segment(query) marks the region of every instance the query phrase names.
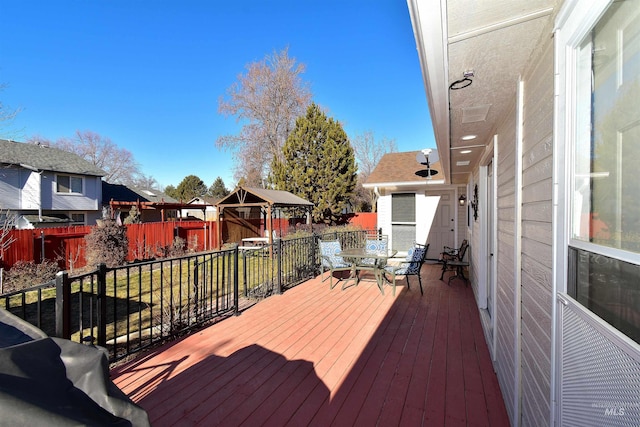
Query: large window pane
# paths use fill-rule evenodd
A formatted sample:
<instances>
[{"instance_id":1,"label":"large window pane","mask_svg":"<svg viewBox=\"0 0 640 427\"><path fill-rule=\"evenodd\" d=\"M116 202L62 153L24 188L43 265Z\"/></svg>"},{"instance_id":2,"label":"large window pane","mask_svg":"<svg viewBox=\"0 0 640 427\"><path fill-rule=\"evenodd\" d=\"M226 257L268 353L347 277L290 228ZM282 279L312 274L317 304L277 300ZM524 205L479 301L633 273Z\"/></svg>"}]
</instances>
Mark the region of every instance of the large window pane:
<instances>
[{"instance_id":1,"label":"large window pane","mask_svg":"<svg viewBox=\"0 0 640 427\"><path fill-rule=\"evenodd\" d=\"M640 266L612 258L582 250L570 248L569 255L570 265L568 289L568 293L579 302L616 328L640 344Z\"/></svg>"},{"instance_id":2,"label":"large window pane","mask_svg":"<svg viewBox=\"0 0 640 427\"><path fill-rule=\"evenodd\" d=\"M640 163L640 61L640 9L638 0L614 2L578 50L578 60L576 102L577 113L576 140L574 152L574 177L572 238L579 240L617 249L640 253L640 182L636 169Z\"/></svg>"},{"instance_id":3,"label":"large window pane","mask_svg":"<svg viewBox=\"0 0 640 427\"><path fill-rule=\"evenodd\" d=\"M73 193L77 193L81 194L83 189L83 182L82 178L78 177L71 177L71 192Z\"/></svg>"},{"instance_id":4,"label":"large window pane","mask_svg":"<svg viewBox=\"0 0 640 427\"><path fill-rule=\"evenodd\" d=\"M70 177L65 175L57 175L57 192L63 193L67 193L70 192Z\"/></svg>"}]
</instances>

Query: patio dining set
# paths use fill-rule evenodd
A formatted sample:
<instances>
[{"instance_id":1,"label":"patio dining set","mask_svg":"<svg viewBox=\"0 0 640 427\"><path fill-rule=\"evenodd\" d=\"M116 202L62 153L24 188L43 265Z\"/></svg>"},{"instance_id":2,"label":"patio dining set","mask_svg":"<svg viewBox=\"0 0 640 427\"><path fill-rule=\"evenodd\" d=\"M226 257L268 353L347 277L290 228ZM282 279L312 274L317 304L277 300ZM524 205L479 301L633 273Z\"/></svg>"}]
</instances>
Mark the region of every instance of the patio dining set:
<instances>
[{"instance_id":1,"label":"patio dining set","mask_svg":"<svg viewBox=\"0 0 640 427\"><path fill-rule=\"evenodd\" d=\"M374 273L375 281L380 291L384 296L384 285L388 284L392 286L394 297L396 293L396 281L399 276L404 276L408 287L410 290L409 276L417 276L421 293L424 294L420 273L421 268L427 259L427 252L429 248L429 243L422 244L414 242L408 250L405 257L396 257L398 251L389 247L387 236L383 235L367 236L364 245L350 248L342 248L339 240L320 240L319 245L321 260L321 271L322 281L327 279L323 276L327 270L331 289L335 288L333 281L335 272L349 272L348 277L342 281L342 290L348 288L348 282L356 287L361 279L360 274L364 272ZM460 248L450 248L445 246L438 259L442 266L441 280L443 280L445 272L450 271L456 272L449 279L449 284L453 278L460 278L467 283L463 270L470 264L463 259L469 243L464 239Z\"/></svg>"}]
</instances>

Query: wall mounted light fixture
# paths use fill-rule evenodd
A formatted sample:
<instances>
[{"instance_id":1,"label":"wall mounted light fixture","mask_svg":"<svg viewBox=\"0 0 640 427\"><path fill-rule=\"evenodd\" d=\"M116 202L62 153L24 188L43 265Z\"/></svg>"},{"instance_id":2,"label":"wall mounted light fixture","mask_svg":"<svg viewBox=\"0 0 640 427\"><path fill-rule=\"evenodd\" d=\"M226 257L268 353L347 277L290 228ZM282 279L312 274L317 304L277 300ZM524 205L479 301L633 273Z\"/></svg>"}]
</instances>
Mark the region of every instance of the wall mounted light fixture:
<instances>
[{"instance_id":1,"label":"wall mounted light fixture","mask_svg":"<svg viewBox=\"0 0 640 427\"><path fill-rule=\"evenodd\" d=\"M460 195L459 200L459 204L460 206L464 206L466 202L466 197L463 193L463 195Z\"/></svg>"}]
</instances>

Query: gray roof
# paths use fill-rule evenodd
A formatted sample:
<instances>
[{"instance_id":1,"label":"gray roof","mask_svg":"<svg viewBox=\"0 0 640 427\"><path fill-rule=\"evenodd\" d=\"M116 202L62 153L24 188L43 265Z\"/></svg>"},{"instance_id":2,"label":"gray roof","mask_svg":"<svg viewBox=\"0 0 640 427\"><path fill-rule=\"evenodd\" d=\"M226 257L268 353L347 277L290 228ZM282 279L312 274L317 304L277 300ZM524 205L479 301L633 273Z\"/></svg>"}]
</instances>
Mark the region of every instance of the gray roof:
<instances>
[{"instance_id":1,"label":"gray roof","mask_svg":"<svg viewBox=\"0 0 640 427\"><path fill-rule=\"evenodd\" d=\"M41 144L30 144L0 139L0 163L23 166L28 169L34 169L48 171L72 173L73 174L97 176L106 176L105 172L96 166L75 154Z\"/></svg>"},{"instance_id":2,"label":"gray roof","mask_svg":"<svg viewBox=\"0 0 640 427\"><path fill-rule=\"evenodd\" d=\"M108 205L111 200L118 202L134 202L138 201L143 202L166 203L179 203L179 201L171 197L160 191L152 189L150 190L132 186L128 186L120 184L111 184L104 181L102 183L102 192L103 204Z\"/></svg>"}]
</instances>

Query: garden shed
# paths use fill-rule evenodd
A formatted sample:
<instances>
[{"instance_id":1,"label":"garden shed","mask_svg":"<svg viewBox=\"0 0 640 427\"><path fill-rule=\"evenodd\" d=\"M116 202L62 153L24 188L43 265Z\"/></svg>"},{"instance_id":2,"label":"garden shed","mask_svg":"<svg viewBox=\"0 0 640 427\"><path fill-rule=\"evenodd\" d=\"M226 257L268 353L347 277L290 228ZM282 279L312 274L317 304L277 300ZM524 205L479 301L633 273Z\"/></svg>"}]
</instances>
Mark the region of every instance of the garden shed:
<instances>
[{"instance_id":1,"label":"garden shed","mask_svg":"<svg viewBox=\"0 0 640 427\"><path fill-rule=\"evenodd\" d=\"M227 196L215 204L218 214L218 243L234 243L241 242L243 238L266 237L269 244L273 243L274 232L277 228L281 234L284 220L288 224L289 219L304 217L309 224L311 220L310 214L314 204L289 192L284 191L240 186ZM277 226L273 223L277 219Z\"/></svg>"}]
</instances>

